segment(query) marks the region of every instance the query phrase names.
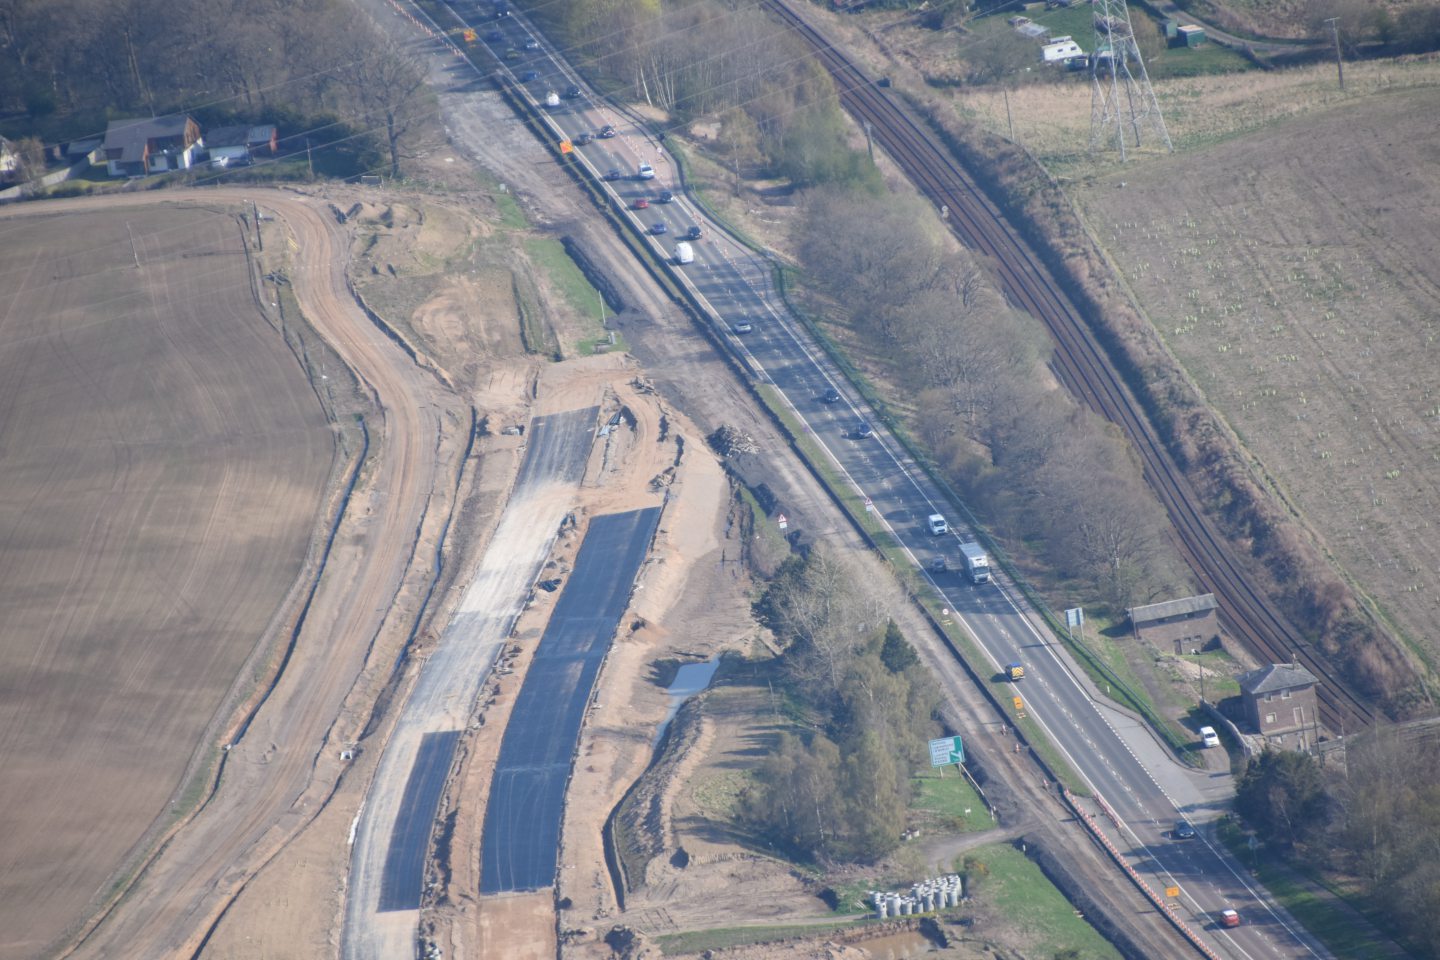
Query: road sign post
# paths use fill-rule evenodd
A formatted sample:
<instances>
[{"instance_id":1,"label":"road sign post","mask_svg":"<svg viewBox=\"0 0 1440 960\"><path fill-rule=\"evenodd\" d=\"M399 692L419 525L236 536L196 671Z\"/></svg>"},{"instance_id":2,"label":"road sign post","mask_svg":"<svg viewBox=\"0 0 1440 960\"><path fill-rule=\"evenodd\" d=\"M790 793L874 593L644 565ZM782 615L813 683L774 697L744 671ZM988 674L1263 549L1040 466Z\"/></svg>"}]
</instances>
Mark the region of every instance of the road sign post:
<instances>
[{"instance_id":1,"label":"road sign post","mask_svg":"<svg viewBox=\"0 0 1440 960\"><path fill-rule=\"evenodd\" d=\"M951 763L958 764L964 764L964 754L962 738L958 736L929 740L929 748L932 767L942 767Z\"/></svg>"}]
</instances>

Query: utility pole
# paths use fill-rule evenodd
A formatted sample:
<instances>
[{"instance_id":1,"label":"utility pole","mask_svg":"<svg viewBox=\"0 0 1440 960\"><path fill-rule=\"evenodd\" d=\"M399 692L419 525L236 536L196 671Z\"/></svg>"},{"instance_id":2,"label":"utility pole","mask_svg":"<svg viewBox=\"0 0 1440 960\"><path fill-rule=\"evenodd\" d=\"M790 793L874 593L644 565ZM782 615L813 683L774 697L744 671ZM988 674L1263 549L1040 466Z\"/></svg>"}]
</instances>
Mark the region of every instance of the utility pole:
<instances>
[{"instance_id":1,"label":"utility pole","mask_svg":"<svg viewBox=\"0 0 1440 960\"><path fill-rule=\"evenodd\" d=\"M1015 140L1013 130L1013 119L1008 93L1008 88L1003 90L1007 119L1007 123L1009 138L1013 144Z\"/></svg>"},{"instance_id":2,"label":"utility pole","mask_svg":"<svg viewBox=\"0 0 1440 960\"><path fill-rule=\"evenodd\" d=\"M310 140L307 136L306 142L307 162L310 177L312 180L314 176L313 163L313 159Z\"/></svg>"},{"instance_id":3,"label":"utility pole","mask_svg":"<svg viewBox=\"0 0 1440 960\"><path fill-rule=\"evenodd\" d=\"M1338 34L1338 17L1331 17L1325 21L1331 28L1337 67L1339 87L1342 92L1344 91L1343 62Z\"/></svg>"},{"instance_id":4,"label":"utility pole","mask_svg":"<svg viewBox=\"0 0 1440 960\"><path fill-rule=\"evenodd\" d=\"M867 153L872 164L874 163L872 132L872 127L870 121L864 121L864 128L867 144Z\"/></svg>"}]
</instances>

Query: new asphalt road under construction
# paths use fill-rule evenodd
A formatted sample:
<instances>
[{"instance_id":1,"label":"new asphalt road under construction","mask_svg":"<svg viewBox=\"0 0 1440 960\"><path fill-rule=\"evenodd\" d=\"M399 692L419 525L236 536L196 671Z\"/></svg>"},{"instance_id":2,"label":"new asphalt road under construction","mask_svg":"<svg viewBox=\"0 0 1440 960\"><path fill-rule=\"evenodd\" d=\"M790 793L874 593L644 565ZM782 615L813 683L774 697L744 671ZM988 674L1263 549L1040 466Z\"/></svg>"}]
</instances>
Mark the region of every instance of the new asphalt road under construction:
<instances>
[{"instance_id":1,"label":"new asphalt road under construction","mask_svg":"<svg viewBox=\"0 0 1440 960\"><path fill-rule=\"evenodd\" d=\"M592 519L569 580L540 641L506 729L489 796L482 841L482 895L536 889L554 884L563 805L572 757L593 684L629 600L632 585L658 524L661 507L646 508Z\"/></svg>"},{"instance_id":2,"label":"new asphalt road under construction","mask_svg":"<svg viewBox=\"0 0 1440 960\"><path fill-rule=\"evenodd\" d=\"M563 520L580 486L594 433L599 409L590 407L532 419L525 456L505 510L470 585L418 679L389 741L355 827L342 947L345 960L371 960L412 954L430 836L459 733L468 725L478 693L525 602Z\"/></svg>"}]
</instances>

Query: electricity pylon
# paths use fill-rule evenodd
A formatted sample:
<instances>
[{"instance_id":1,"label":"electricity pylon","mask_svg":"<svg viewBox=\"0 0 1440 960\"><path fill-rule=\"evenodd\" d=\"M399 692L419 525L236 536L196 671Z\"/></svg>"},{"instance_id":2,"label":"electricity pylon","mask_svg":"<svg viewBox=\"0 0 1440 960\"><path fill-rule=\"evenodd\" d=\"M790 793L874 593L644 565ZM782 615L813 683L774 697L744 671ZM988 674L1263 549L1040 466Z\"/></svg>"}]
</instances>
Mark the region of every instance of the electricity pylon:
<instances>
[{"instance_id":1,"label":"electricity pylon","mask_svg":"<svg viewBox=\"0 0 1440 960\"><path fill-rule=\"evenodd\" d=\"M1118 148L1122 162L1126 157L1126 127L1133 131L1134 146L1142 145L1144 132L1152 133L1171 152L1173 147L1134 35L1126 0L1094 0L1095 43L1091 61L1091 71L1093 80L1090 149L1094 151L1113 145Z\"/></svg>"}]
</instances>

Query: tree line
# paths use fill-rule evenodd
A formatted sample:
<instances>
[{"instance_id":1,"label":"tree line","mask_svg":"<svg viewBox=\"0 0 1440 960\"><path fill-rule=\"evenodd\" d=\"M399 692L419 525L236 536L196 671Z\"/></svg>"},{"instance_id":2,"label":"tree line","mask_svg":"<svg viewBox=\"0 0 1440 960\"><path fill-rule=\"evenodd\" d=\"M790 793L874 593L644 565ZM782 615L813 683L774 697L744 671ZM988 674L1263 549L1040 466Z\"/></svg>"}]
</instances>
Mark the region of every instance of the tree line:
<instances>
[{"instance_id":1,"label":"tree line","mask_svg":"<svg viewBox=\"0 0 1440 960\"><path fill-rule=\"evenodd\" d=\"M1308 867L1354 879L1363 900L1382 920L1382 926L1424 957L1440 957L1440 743L1433 738L1405 738L1397 728L1387 727L1351 739L1346 751L1343 771L1321 766L1310 754L1268 750L1249 765L1237 787L1236 808L1268 846Z\"/></svg>"},{"instance_id":2,"label":"tree line","mask_svg":"<svg viewBox=\"0 0 1440 960\"><path fill-rule=\"evenodd\" d=\"M1051 568L1115 610L1149 601L1175 587L1179 577L1163 547L1165 518L1144 484L1128 446L1113 427L1080 406L1055 381L1047 367L1052 348L1038 322L1007 307L982 267L951 247L923 202L894 195L825 188L804 195L795 241L807 283L823 293L831 317L843 313L861 337L905 375L899 404L915 408L914 428L948 478L995 536L1009 544L1026 544Z\"/></svg>"},{"instance_id":3,"label":"tree line","mask_svg":"<svg viewBox=\"0 0 1440 960\"><path fill-rule=\"evenodd\" d=\"M206 0L202 3L175 3L164 0L0 0L0 112L10 116L10 128L23 127L52 142L100 134L109 119L188 112L207 126L238 122L280 123L284 135L308 132L313 142L352 166L369 167L388 161L392 175L398 174L406 137L434 114L417 56L404 45L389 38L345 0Z\"/></svg>"},{"instance_id":4,"label":"tree line","mask_svg":"<svg viewBox=\"0 0 1440 960\"><path fill-rule=\"evenodd\" d=\"M744 797L743 815L760 836L787 852L813 860L873 861L897 847L911 802L911 775L927 762L926 741L936 734L937 687L912 647L886 613L886 600L863 586L822 547L786 560L756 605L756 614L781 643L781 691L794 723L755 771L755 785Z\"/></svg>"}]
</instances>

